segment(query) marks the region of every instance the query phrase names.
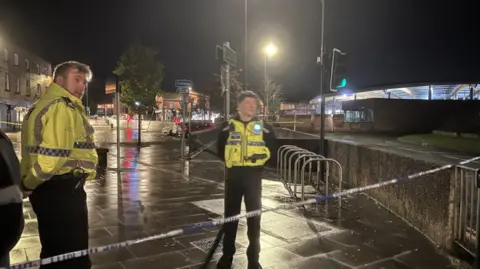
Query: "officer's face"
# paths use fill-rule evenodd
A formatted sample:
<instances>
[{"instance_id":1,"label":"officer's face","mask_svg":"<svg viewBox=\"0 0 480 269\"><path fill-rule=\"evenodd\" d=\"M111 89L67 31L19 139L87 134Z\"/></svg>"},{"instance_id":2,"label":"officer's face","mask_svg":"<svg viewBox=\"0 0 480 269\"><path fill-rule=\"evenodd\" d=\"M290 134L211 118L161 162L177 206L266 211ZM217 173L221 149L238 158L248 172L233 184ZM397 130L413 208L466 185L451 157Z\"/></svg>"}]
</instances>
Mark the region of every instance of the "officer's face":
<instances>
[{"instance_id":1,"label":"officer's face","mask_svg":"<svg viewBox=\"0 0 480 269\"><path fill-rule=\"evenodd\" d=\"M255 98L247 97L239 104L238 108L240 113L243 115L251 117L255 116L255 115L257 111L257 101Z\"/></svg>"},{"instance_id":2,"label":"officer's face","mask_svg":"<svg viewBox=\"0 0 480 269\"><path fill-rule=\"evenodd\" d=\"M84 95L87 83L87 81L86 74L82 72L75 68L71 68L68 73L66 77L62 80L64 85L60 85L62 86L66 89L73 95L81 99Z\"/></svg>"}]
</instances>

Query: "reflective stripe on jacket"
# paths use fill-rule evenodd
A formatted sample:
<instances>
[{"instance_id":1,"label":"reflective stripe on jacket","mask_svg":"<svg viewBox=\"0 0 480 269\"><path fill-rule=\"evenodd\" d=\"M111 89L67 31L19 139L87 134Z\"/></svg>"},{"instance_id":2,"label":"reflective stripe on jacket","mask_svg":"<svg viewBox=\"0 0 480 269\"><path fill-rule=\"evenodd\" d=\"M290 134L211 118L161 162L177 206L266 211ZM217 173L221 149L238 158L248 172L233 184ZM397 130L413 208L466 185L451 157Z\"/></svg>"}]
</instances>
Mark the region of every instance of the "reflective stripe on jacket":
<instances>
[{"instance_id":1,"label":"reflective stripe on jacket","mask_svg":"<svg viewBox=\"0 0 480 269\"><path fill-rule=\"evenodd\" d=\"M225 148L225 163L227 168L230 168L234 166L262 166L267 162L270 157L270 152L263 139L263 134L264 130L263 121L260 120L256 121L252 121L246 124L238 120L231 119L228 123L229 133Z\"/></svg>"},{"instance_id":2,"label":"reflective stripe on jacket","mask_svg":"<svg viewBox=\"0 0 480 269\"><path fill-rule=\"evenodd\" d=\"M38 100L26 115L22 127L22 152L21 169L24 186L29 189L33 189L53 176L68 173L77 168L81 168L89 175L88 179L95 179L98 159L93 139L94 131L88 120L84 107L80 99L72 95L58 84L52 83L48 88L45 95Z\"/></svg>"}]
</instances>

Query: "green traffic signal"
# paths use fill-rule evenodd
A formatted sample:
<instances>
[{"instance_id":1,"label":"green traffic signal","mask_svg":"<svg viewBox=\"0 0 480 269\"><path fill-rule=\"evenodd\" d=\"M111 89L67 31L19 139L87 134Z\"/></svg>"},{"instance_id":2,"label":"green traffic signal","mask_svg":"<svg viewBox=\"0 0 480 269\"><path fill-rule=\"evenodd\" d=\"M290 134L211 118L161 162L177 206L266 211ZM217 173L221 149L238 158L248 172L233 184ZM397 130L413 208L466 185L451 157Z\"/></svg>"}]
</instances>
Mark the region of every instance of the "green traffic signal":
<instances>
[{"instance_id":1,"label":"green traffic signal","mask_svg":"<svg viewBox=\"0 0 480 269\"><path fill-rule=\"evenodd\" d=\"M343 88L347 86L347 82L346 78L342 78L340 82L336 87L337 88Z\"/></svg>"}]
</instances>

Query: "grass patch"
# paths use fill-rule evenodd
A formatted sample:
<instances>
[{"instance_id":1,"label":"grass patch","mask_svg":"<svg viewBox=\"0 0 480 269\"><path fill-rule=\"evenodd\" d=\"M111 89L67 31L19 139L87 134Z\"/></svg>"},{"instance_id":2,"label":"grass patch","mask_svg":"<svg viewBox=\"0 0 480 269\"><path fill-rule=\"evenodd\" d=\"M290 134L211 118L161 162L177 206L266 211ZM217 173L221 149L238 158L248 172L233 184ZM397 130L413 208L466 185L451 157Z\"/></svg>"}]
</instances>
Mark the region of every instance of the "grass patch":
<instances>
[{"instance_id":1,"label":"grass patch","mask_svg":"<svg viewBox=\"0 0 480 269\"><path fill-rule=\"evenodd\" d=\"M409 135L398 138L401 142L414 144L422 146L429 146L434 147L465 152L476 153L480 153L480 139L473 138L457 137L452 137L444 136L433 134L415 134L413 135Z\"/></svg>"}]
</instances>

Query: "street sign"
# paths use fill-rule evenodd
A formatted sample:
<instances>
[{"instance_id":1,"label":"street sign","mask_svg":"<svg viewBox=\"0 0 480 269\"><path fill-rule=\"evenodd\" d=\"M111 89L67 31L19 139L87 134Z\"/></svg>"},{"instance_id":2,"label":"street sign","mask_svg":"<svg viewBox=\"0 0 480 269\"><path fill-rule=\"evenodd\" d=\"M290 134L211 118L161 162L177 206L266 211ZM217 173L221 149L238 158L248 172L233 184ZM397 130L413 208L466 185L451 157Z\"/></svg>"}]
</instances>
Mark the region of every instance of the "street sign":
<instances>
[{"instance_id":1,"label":"street sign","mask_svg":"<svg viewBox=\"0 0 480 269\"><path fill-rule=\"evenodd\" d=\"M229 42L225 42L222 46L217 45L216 48L216 59L232 66L236 66L237 59L236 54L236 52L230 47Z\"/></svg>"},{"instance_id":2,"label":"street sign","mask_svg":"<svg viewBox=\"0 0 480 269\"><path fill-rule=\"evenodd\" d=\"M223 60L227 63L233 66L236 66L237 57L236 56L236 52L229 46L229 42L226 42L223 46Z\"/></svg>"},{"instance_id":3,"label":"street sign","mask_svg":"<svg viewBox=\"0 0 480 269\"><path fill-rule=\"evenodd\" d=\"M176 80L175 83L176 88L192 88L193 86L193 85L192 81L188 80L183 80L184 79L180 80Z\"/></svg>"},{"instance_id":4,"label":"street sign","mask_svg":"<svg viewBox=\"0 0 480 269\"><path fill-rule=\"evenodd\" d=\"M188 94L189 92L189 88L187 87L180 87L176 89L178 90L177 91L180 93L184 94Z\"/></svg>"}]
</instances>

